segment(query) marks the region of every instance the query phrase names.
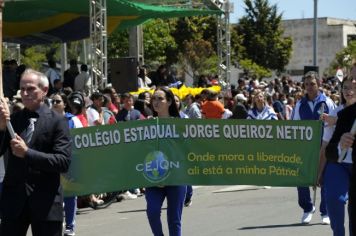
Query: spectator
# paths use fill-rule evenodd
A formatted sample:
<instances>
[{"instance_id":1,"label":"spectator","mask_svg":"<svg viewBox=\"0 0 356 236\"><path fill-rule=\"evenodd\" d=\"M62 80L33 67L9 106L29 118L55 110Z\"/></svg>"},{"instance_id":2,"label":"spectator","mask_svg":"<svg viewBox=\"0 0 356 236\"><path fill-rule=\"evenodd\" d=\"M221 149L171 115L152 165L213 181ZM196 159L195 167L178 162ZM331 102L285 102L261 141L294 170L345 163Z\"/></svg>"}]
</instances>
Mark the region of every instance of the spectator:
<instances>
[{"instance_id":1,"label":"spectator","mask_svg":"<svg viewBox=\"0 0 356 236\"><path fill-rule=\"evenodd\" d=\"M48 96L54 93L54 81L59 80L61 81L61 77L59 72L58 71L56 67L56 62L54 60L50 59L49 61L48 59L48 64L49 68L46 72L45 74L47 77L48 78L50 87L49 88Z\"/></svg>"},{"instance_id":2,"label":"spectator","mask_svg":"<svg viewBox=\"0 0 356 236\"><path fill-rule=\"evenodd\" d=\"M245 105L244 104L247 100L247 98L241 93L239 94L237 94L234 98L235 102L234 106L232 110L233 115L229 118L232 119L246 119L247 117L247 110Z\"/></svg>"},{"instance_id":3,"label":"spectator","mask_svg":"<svg viewBox=\"0 0 356 236\"><path fill-rule=\"evenodd\" d=\"M111 103L109 109L109 110L113 112L115 116L117 115L120 109L121 98L120 97L117 93L115 89L116 88L110 87L106 87L103 91L104 94L108 94L110 95Z\"/></svg>"},{"instance_id":4,"label":"spectator","mask_svg":"<svg viewBox=\"0 0 356 236\"><path fill-rule=\"evenodd\" d=\"M82 64L80 68L81 68L81 72L75 77L74 86L74 91L79 91L87 95L89 94L89 92L91 85L91 81L90 76L88 72L88 67L86 64Z\"/></svg>"},{"instance_id":5,"label":"spectator","mask_svg":"<svg viewBox=\"0 0 356 236\"><path fill-rule=\"evenodd\" d=\"M138 81L138 88L148 88L150 87L152 83L151 79L147 76L147 70L146 66L141 66L143 67L139 68Z\"/></svg>"},{"instance_id":6,"label":"spectator","mask_svg":"<svg viewBox=\"0 0 356 236\"><path fill-rule=\"evenodd\" d=\"M78 65L77 67L77 62L75 59L71 59L73 60L70 60L70 65L69 69L67 69L64 73L63 87L70 87L73 91L74 89L75 78L79 75Z\"/></svg>"},{"instance_id":7,"label":"spectator","mask_svg":"<svg viewBox=\"0 0 356 236\"><path fill-rule=\"evenodd\" d=\"M278 120L278 118L276 114L272 108L266 104L265 95L263 94L265 93L260 90L255 90L253 94L253 107L248 111L248 115L247 119L266 120Z\"/></svg>"},{"instance_id":8,"label":"spectator","mask_svg":"<svg viewBox=\"0 0 356 236\"><path fill-rule=\"evenodd\" d=\"M134 103L133 97L131 94L127 93L126 93L122 95L123 108L122 106L122 108L117 115L116 118L117 121L122 121L137 120L144 119L140 112L133 107Z\"/></svg>"},{"instance_id":9,"label":"spectator","mask_svg":"<svg viewBox=\"0 0 356 236\"><path fill-rule=\"evenodd\" d=\"M210 90L208 90L207 95L207 99L202 105L202 116L207 119L215 118L216 119L221 119L224 113L225 109L223 105L219 100L218 102L218 93Z\"/></svg>"}]
</instances>

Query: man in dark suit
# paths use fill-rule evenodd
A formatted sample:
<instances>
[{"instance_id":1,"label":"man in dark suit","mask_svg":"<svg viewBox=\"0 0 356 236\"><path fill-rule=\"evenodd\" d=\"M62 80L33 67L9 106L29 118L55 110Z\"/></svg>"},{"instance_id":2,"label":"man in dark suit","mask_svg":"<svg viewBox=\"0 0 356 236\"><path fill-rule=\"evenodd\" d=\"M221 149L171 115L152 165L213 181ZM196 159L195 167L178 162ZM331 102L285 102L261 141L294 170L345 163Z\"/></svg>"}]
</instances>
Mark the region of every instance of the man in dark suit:
<instances>
[{"instance_id":1,"label":"man in dark suit","mask_svg":"<svg viewBox=\"0 0 356 236\"><path fill-rule=\"evenodd\" d=\"M355 137L350 131L352 126L355 121L356 117L356 102L354 104L345 108L338 113L338 118L334 133L326 149L326 153L325 154L328 161L333 162L337 162L342 150L348 150L347 155L352 155L353 166L353 170L352 175L350 182L349 197L349 202L350 212L349 216L352 228L352 232L356 233L356 144Z\"/></svg>"},{"instance_id":2,"label":"man in dark suit","mask_svg":"<svg viewBox=\"0 0 356 236\"><path fill-rule=\"evenodd\" d=\"M62 188L60 182L60 173L67 171L70 163L71 149L69 130L66 119L48 108L43 102L48 90L48 80L45 75L34 70L29 69L24 72L20 81L21 96L25 109L11 116L11 122L16 134L16 138L11 138L9 132L6 131L6 120L10 120L9 110L3 97L0 106L0 155L5 153L7 157L6 172L3 183L3 191L0 202L1 220L0 236L25 236L30 224L33 236L62 236L63 204ZM29 125L34 121L34 129Z\"/></svg>"}]
</instances>

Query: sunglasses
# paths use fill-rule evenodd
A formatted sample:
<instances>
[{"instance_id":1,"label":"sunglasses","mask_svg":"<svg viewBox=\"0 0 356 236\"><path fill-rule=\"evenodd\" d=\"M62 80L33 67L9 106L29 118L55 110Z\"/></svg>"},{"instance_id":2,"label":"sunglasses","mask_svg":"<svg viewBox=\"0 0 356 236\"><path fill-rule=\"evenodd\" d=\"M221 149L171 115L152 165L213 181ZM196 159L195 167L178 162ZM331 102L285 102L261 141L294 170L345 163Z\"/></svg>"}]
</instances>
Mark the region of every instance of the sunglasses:
<instances>
[{"instance_id":1,"label":"sunglasses","mask_svg":"<svg viewBox=\"0 0 356 236\"><path fill-rule=\"evenodd\" d=\"M52 104L60 104L62 101L63 100L52 100Z\"/></svg>"}]
</instances>

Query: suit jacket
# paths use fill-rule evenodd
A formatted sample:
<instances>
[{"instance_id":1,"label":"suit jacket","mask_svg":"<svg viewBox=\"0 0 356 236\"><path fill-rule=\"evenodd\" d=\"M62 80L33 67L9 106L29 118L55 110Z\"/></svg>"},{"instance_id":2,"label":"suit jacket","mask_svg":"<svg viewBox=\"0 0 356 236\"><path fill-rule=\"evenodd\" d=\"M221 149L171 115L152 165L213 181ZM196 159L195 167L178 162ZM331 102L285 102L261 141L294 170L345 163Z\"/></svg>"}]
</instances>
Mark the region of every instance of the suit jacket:
<instances>
[{"instance_id":1,"label":"suit jacket","mask_svg":"<svg viewBox=\"0 0 356 236\"><path fill-rule=\"evenodd\" d=\"M17 219L23 214L29 214L32 220L40 220L63 221L63 201L62 188L60 182L60 173L67 171L70 163L71 149L71 145L68 124L66 118L49 109L46 105L42 105L36 114L25 109L11 116L11 122L16 133L21 134L28 126L30 117L37 117L37 120L32 138L28 146L29 148L25 158L20 158L13 155L10 146L10 136L8 132L0 132L0 144L1 142L0 154L7 152L8 157L5 176L3 183L3 191L0 204L2 218L7 219Z\"/></svg>"}]
</instances>

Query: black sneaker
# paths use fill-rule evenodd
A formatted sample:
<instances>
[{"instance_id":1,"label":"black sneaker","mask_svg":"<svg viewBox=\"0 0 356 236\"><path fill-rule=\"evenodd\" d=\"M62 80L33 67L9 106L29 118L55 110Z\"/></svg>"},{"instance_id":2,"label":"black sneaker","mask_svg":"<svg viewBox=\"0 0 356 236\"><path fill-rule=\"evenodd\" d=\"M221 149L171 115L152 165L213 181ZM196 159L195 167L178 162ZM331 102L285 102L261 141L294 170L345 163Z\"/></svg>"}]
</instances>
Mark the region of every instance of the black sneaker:
<instances>
[{"instance_id":1,"label":"black sneaker","mask_svg":"<svg viewBox=\"0 0 356 236\"><path fill-rule=\"evenodd\" d=\"M192 204L192 200L190 199L186 199L184 203L185 208L186 207L190 207Z\"/></svg>"}]
</instances>

